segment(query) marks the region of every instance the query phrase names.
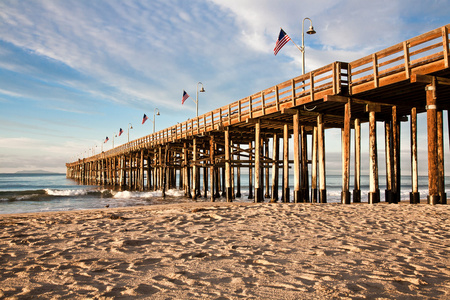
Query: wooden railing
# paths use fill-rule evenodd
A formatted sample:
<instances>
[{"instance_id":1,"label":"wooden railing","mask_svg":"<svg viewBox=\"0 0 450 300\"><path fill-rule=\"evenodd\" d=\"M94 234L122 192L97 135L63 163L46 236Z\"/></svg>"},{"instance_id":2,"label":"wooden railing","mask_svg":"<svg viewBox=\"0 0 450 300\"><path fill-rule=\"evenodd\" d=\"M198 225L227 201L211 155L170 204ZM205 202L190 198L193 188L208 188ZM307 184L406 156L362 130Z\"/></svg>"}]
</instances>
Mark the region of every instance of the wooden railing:
<instances>
[{"instance_id":1,"label":"wooden railing","mask_svg":"<svg viewBox=\"0 0 450 300\"><path fill-rule=\"evenodd\" d=\"M449 67L449 39L448 35L450 24L437 29L408 40L354 61L350 63L350 93L354 95L358 93L404 80L408 80L412 74L422 73L426 74L437 70L441 70Z\"/></svg>"},{"instance_id":2,"label":"wooden railing","mask_svg":"<svg viewBox=\"0 0 450 300\"><path fill-rule=\"evenodd\" d=\"M350 63L336 62L261 91L240 100L224 106L195 118L182 122L160 131L132 141L105 152L90 157L83 160L86 162L138 151L138 150L192 137L216 130L251 119L278 112L285 108L294 107L322 99L325 95L348 94L353 95L361 92L407 79L414 73L423 72L424 74L449 67L449 40L448 35L450 24L442 27L357 60ZM68 167L79 162L68 163Z\"/></svg>"}]
</instances>

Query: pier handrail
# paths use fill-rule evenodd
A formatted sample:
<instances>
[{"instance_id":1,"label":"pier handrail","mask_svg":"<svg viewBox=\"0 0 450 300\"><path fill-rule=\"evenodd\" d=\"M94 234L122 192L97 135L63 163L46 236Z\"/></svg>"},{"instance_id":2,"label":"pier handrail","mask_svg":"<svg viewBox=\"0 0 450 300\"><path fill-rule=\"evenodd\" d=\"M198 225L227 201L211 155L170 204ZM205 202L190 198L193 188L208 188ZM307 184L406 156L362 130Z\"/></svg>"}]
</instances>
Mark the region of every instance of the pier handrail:
<instances>
[{"instance_id":1,"label":"pier handrail","mask_svg":"<svg viewBox=\"0 0 450 300\"><path fill-rule=\"evenodd\" d=\"M382 50L349 63L335 62L253 94L249 96L194 118L132 141L96 155L66 164L67 167L75 165L81 161L88 162L137 151L146 148L200 135L251 119L278 112L283 109L310 103L322 99L327 95L347 94L354 95L378 87L409 79L411 75L421 72L429 73L444 69L449 67L449 35L450 23L439 28Z\"/></svg>"},{"instance_id":2,"label":"pier handrail","mask_svg":"<svg viewBox=\"0 0 450 300\"><path fill-rule=\"evenodd\" d=\"M429 73L449 67L449 41L448 32L450 28L450 24L442 27L415 37L382 50L349 63L350 67L350 93L353 94L361 93L370 89L387 85L400 81L409 79L412 74L423 73Z\"/></svg>"}]
</instances>

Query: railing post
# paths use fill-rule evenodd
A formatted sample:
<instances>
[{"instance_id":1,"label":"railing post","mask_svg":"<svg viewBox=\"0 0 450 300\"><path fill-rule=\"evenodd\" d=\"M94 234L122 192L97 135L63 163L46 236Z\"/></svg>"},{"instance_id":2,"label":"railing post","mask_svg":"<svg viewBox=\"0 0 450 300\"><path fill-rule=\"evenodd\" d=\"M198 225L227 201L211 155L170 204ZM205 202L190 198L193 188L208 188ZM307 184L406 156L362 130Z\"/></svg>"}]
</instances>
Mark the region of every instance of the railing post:
<instances>
[{"instance_id":1,"label":"railing post","mask_svg":"<svg viewBox=\"0 0 450 300\"><path fill-rule=\"evenodd\" d=\"M450 54L449 47L448 30L446 26L443 26L442 30L443 44L443 48L444 62L445 68L448 68L449 66L449 56Z\"/></svg>"}]
</instances>

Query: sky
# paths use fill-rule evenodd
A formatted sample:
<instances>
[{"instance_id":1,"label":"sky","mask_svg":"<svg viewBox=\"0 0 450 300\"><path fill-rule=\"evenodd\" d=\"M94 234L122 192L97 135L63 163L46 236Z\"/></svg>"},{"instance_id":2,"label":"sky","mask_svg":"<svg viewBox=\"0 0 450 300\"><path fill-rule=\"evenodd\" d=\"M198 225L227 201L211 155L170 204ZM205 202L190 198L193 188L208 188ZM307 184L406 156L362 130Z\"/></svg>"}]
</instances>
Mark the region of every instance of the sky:
<instances>
[{"instance_id":1,"label":"sky","mask_svg":"<svg viewBox=\"0 0 450 300\"><path fill-rule=\"evenodd\" d=\"M206 92L199 95L199 114L205 113L301 74L301 52L290 42L274 57L273 49L281 26L297 45L301 45L302 20L307 17L311 19L317 34L305 37L306 72L310 71L336 61L349 62L449 23L450 19L450 0L318 0L314 1L292 0L127 0L0 0L0 173L39 169L56 172L65 172L65 163L112 148L112 137L122 128L125 133L113 140L116 146L127 142L129 123L133 128L129 132L130 141L152 133L154 120L157 131L194 117L196 113L195 98L198 82L202 82ZM329 131L327 135L327 163L331 169L336 159L336 169L340 163L340 146L332 147L328 146L340 142L340 131ZM181 101L183 89L192 96L182 106ZM403 149L409 156L409 138L403 138L408 142ZM426 135L421 134L418 141L426 145ZM141 125L144 112L151 119ZM426 174L426 165L418 171ZM161 114L153 118L157 108ZM401 133L409 134L408 126ZM111 139L104 144L106 136Z\"/></svg>"}]
</instances>

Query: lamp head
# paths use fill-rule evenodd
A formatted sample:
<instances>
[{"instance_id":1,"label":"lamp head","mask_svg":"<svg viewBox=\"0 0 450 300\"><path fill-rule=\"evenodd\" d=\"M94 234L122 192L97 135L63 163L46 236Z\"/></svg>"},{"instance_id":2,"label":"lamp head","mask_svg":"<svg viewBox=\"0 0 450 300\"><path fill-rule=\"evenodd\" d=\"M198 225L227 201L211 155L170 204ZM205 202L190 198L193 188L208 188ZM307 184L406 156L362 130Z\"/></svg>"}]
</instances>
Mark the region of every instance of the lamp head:
<instances>
[{"instance_id":1,"label":"lamp head","mask_svg":"<svg viewBox=\"0 0 450 300\"><path fill-rule=\"evenodd\" d=\"M133 126L131 124L130 129L133 129Z\"/></svg>"},{"instance_id":2,"label":"lamp head","mask_svg":"<svg viewBox=\"0 0 450 300\"><path fill-rule=\"evenodd\" d=\"M205 92L205 90L203 86L202 86L200 90L200 92Z\"/></svg>"},{"instance_id":3,"label":"lamp head","mask_svg":"<svg viewBox=\"0 0 450 300\"><path fill-rule=\"evenodd\" d=\"M159 109L158 112L156 114L158 117L160 114Z\"/></svg>"},{"instance_id":4,"label":"lamp head","mask_svg":"<svg viewBox=\"0 0 450 300\"><path fill-rule=\"evenodd\" d=\"M309 29L306 33L311 35L316 33L316 32L313 27L312 24L309 28Z\"/></svg>"}]
</instances>

